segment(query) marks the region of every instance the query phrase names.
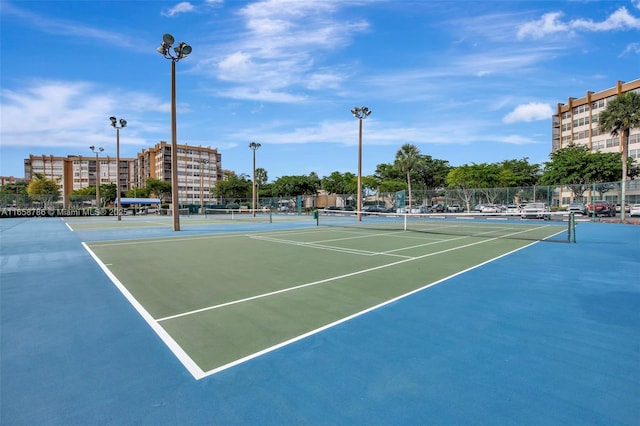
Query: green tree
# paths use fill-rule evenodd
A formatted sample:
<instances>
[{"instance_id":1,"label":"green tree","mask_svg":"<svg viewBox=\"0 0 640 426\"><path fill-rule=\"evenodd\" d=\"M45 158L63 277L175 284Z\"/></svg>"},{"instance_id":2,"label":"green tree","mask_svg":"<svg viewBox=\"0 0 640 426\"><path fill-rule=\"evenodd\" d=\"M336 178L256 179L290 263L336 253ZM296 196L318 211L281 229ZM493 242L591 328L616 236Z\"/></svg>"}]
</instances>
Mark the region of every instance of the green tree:
<instances>
[{"instance_id":1,"label":"green tree","mask_svg":"<svg viewBox=\"0 0 640 426\"><path fill-rule=\"evenodd\" d=\"M76 207L82 206L85 202L89 202L91 200L95 199L95 193L96 189L95 186L90 186L75 190L69 195L69 199L72 204Z\"/></svg>"},{"instance_id":2,"label":"green tree","mask_svg":"<svg viewBox=\"0 0 640 426\"><path fill-rule=\"evenodd\" d=\"M126 197L135 198L148 198L150 195L149 189L146 187L142 188L138 187L134 187L126 191L125 195Z\"/></svg>"},{"instance_id":3,"label":"green tree","mask_svg":"<svg viewBox=\"0 0 640 426\"><path fill-rule=\"evenodd\" d=\"M311 173L307 176L302 175L296 176L284 176L277 179L273 182L273 189L274 195L279 197L286 196L309 195L315 195L321 186L321 182L316 173Z\"/></svg>"},{"instance_id":4,"label":"green tree","mask_svg":"<svg viewBox=\"0 0 640 426\"><path fill-rule=\"evenodd\" d=\"M562 186L567 186L578 200L582 200L584 192L594 183L610 182L618 177L622 166L620 155L613 153L591 153L589 148L584 145L570 145L549 154L551 161L546 163L540 181L543 185Z\"/></svg>"},{"instance_id":5,"label":"green tree","mask_svg":"<svg viewBox=\"0 0 640 426\"><path fill-rule=\"evenodd\" d=\"M462 200L466 207L465 210L470 211L475 191L474 190L474 172L471 165L463 165L462 166L456 167L449 171L446 178L446 182L448 187L453 189L458 198Z\"/></svg>"},{"instance_id":6,"label":"green tree","mask_svg":"<svg viewBox=\"0 0 640 426\"><path fill-rule=\"evenodd\" d=\"M27 192L27 187L28 183L24 181L16 181L14 182L9 182L1 186L0 187L0 194L2 197L0 204L3 205L12 205L16 207L21 207L28 197Z\"/></svg>"},{"instance_id":7,"label":"green tree","mask_svg":"<svg viewBox=\"0 0 640 426\"><path fill-rule=\"evenodd\" d=\"M337 171L334 171L328 176L321 179L321 188L332 194L344 195L347 194L353 194L357 187L357 177L354 173L347 172L343 174Z\"/></svg>"},{"instance_id":8,"label":"green tree","mask_svg":"<svg viewBox=\"0 0 640 426\"><path fill-rule=\"evenodd\" d=\"M406 182L403 173L396 167L392 164L387 163L383 163L377 165L374 175L380 182L389 181L397 181Z\"/></svg>"},{"instance_id":9,"label":"green tree","mask_svg":"<svg viewBox=\"0 0 640 426\"><path fill-rule=\"evenodd\" d=\"M415 169L416 177L416 181L423 185L424 189L433 189L445 187L447 175L451 169L448 161L444 160L435 159L428 155L422 155L420 161L417 162Z\"/></svg>"},{"instance_id":10,"label":"green tree","mask_svg":"<svg viewBox=\"0 0 640 426\"><path fill-rule=\"evenodd\" d=\"M146 182L146 189L149 194L153 194L159 199L162 204L164 201L171 193L171 183L157 179L153 178L149 178Z\"/></svg>"},{"instance_id":11,"label":"green tree","mask_svg":"<svg viewBox=\"0 0 640 426\"><path fill-rule=\"evenodd\" d=\"M406 181L404 178L403 173L391 164L387 163L377 164L377 166L373 176L377 183L377 187L378 191L383 192L394 193L398 191L407 189Z\"/></svg>"},{"instance_id":12,"label":"green tree","mask_svg":"<svg viewBox=\"0 0 640 426\"><path fill-rule=\"evenodd\" d=\"M212 191L215 196L223 198L227 200L243 199L243 198L247 199L251 197L251 193L252 181L245 175L238 176L234 173L225 171L225 179L221 181L218 181Z\"/></svg>"},{"instance_id":13,"label":"green tree","mask_svg":"<svg viewBox=\"0 0 640 426\"><path fill-rule=\"evenodd\" d=\"M621 155L622 159L621 205L621 216L623 221L625 217L626 180L628 179L628 155L629 135L631 129L640 127L640 94L633 92L628 92L619 96L615 99L607 103L605 110L600 114L598 119L600 132L609 132L613 136L619 136L622 149Z\"/></svg>"},{"instance_id":14,"label":"green tree","mask_svg":"<svg viewBox=\"0 0 640 426\"><path fill-rule=\"evenodd\" d=\"M35 173L34 177L28 185L26 190L28 195L33 199L42 202L45 208L53 202L58 200L60 196L60 191L57 182L51 179L47 179L44 174L39 173Z\"/></svg>"},{"instance_id":15,"label":"green tree","mask_svg":"<svg viewBox=\"0 0 640 426\"><path fill-rule=\"evenodd\" d=\"M506 187L529 186L536 185L539 181L541 173L541 166L538 164L530 164L527 157L519 160L506 160L500 163L499 162L500 170L499 181L501 186Z\"/></svg>"},{"instance_id":16,"label":"green tree","mask_svg":"<svg viewBox=\"0 0 640 426\"><path fill-rule=\"evenodd\" d=\"M417 146L410 144L404 144L396 153L394 164L395 167L406 173L407 184L408 190L409 212L411 211L412 205L411 175L411 171L416 168L421 160L420 151Z\"/></svg>"},{"instance_id":17,"label":"green tree","mask_svg":"<svg viewBox=\"0 0 640 426\"><path fill-rule=\"evenodd\" d=\"M106 205L114 202L117 196L117 188L115 183L110 183L106 184L100 184L100 191L101 205Z\"/></svg>"}]
</instances>

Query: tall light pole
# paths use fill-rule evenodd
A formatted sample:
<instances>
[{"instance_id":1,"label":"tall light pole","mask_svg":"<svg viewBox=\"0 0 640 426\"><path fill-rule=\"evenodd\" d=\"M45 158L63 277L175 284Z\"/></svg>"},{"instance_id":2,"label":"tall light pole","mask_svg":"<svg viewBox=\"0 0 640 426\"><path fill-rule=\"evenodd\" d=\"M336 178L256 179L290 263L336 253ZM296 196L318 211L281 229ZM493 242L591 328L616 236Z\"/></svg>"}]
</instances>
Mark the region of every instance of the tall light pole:
<instances>
[{"instance_id":1,"label":"tall light pole","mask_svg":"<svg viewBox=\"0 0 640 426\"><path fill-rule=\"evenodd\" d=\"M203 184L204 186L203 177L203 166L208 163L208 159L198 159L198 161L200 165L199 169L200 173L200 209L201 209L200 213L203 214L205 213L204 204L204 199Z\"/></svg>"},{"instance_id":2,"label":"tall light pole","mask_svg":"<svg viewBox=\"0 0 640 426\"><path fill-rule=\"evenodd\" d=\"M171 83L172 87L171 98L171 125L172 129L171 154L171 179L173 230L180 231L179 210L178 173L177 138L176 121L176 92L175 69L175 63L191 54L192 50L191 46L184 42L180 42L177 47L171 48L176 39L170 34L164 34L162 43L156 50L166 58L171 60Z\"/></svg>"},{"instance_id":3,"label":"tall light pole","mask_svg":"<svg viewBox=\"0 0 640 426\"><path fill-rule=\"evenodd\" d=\"M365 106L360 107L356 107L351 110L351 112L359 121L359 132L358 155L358 164L357 187L357 204L356 208L357 212L357 220L361 222L362 200L362 124L363 120L371 114L371 110Z\"/></svg>"},{"instance_id":4,"label":"tall light pole","mask_svg":"<svg viewBox=\"0 0 640 426\"><path fill-rule=\"evenodd\" d=\"M262 144L255 142L251 142L248 146L253 152L253 175L252 198L252 202L253 212L252 214L255 218L256 214L257 203L256 180L256 150L260 148Z\"/></svg>"},{"instance_id":5,"label":"tall light pole","mask_svg":"<svg viewBox=\"0 0 640 426\"><path fill-rule=\"evenodd\" d=\"M121 128L125 128L127 125L127 121L123 119L119 119L119 127L118 124L118 119L114 116L110 117L111 124L116 130L116 180L117 202L116 206L117 212L117 220L121 222L121 196L120 173L120 143L119 132Z\"/></svg>"},{"instance_id":6,"label":"tall light pole","mask_svg":"<svg viewBox=\"0 0 640 426\"><path fill-rule=\"evenodd\" d=\"M99 193L100 179L100 168L99 161L98 157L99 153L104 151L104 148L100 147L96 147L93 145L89 147L91 151L95 153L96 159L96 209L100 209L100 197Z\"/></svg>"}]
</instances>

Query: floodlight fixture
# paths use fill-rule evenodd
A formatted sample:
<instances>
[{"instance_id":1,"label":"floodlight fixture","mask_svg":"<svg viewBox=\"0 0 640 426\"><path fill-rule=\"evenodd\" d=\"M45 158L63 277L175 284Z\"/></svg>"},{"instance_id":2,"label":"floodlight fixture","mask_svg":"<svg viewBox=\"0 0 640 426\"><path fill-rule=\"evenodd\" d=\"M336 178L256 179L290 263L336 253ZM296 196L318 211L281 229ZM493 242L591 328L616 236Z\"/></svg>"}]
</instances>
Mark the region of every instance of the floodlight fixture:
<instances>
[{"instance_id":1,"label":"floodlight fixture","mask_svg":"<svg viewBox=\"0 0 640 426\"><path fill-rule=\"evenodd\" d=\"M168 44L166 45L171 45L175 42L175 38L170 34L169 35L168 33L163 35L163 43Z\"/></svg>"},{"instance_id":2,"label":"floodlight fixture","mask_svg":"<svg viewBox=\"0 0 640 426\"><path fill-rule=\"evenodd\" d=\"M160 45L156 50L166 58L176 62L192 53L192 47L185 42L180 42L177 46L173 48L173 54L171 48L175 42L175 38L170 34L164 34L162 43Z\"/></svg>"}]
</instances>

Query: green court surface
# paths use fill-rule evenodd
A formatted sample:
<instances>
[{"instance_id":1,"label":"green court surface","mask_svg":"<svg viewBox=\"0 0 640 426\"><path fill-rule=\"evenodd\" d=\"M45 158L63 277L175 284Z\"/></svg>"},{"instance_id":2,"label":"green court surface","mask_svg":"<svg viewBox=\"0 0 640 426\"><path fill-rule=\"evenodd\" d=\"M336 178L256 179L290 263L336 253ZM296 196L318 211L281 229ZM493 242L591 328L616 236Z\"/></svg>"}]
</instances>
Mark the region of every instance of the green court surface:
<instances>
[{"instance_id":1,"label":"green court surface","mask_svg":"<svg viewBox=\"0 0 640 426\"><path fill-rule=\"evenodd\" d=\"M530 241L504 238L442 235L405 231L377 231L362 229L320 227L294 230L173 237L152 239L93 242L84 244L113 281L195 378L201 378L283 346L466 271L529 245ZM557 227L544 227L548 235L557 232Z\"/></svg>"}]
</instances>

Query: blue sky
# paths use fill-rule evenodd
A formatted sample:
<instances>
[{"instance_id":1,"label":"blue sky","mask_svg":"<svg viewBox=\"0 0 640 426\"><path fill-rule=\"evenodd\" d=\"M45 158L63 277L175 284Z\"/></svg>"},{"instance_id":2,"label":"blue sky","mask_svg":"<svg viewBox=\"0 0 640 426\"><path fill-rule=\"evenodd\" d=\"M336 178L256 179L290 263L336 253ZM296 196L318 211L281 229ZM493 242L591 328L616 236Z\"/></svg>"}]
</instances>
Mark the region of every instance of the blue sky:
<instances>
[{"instance_id":1,"label":"blue sky","mask_svg":"<svg viewBox=\"0 0 640 426\"><path fill-rule=\"evenodd\" d=\"M274 0L255 1L223 0L180 2L156 1L1 1L1 58L0 175L24 177L23 160L30 155L92 155L89 145L103 146L106 154L115 156L115 133L107 118L112 115L128 120L129 126L121 132L121 156L130 157L161 140L170 141L170 62L156 52L165 32L193 46L193 53L177 64L178 142L219 148L223 168L250 175L252 166L251 140L263 144L257 152L257 166L265 168L271 181L280 176L316 173L322 177L334 171L357 173L358 122L349 111L356 106L368 106L373 112L363 123L363 175L372 174L379 163L392 163L396 152L404 142L414 144L424 153L455 165L528 158L534 164L549 160L552 115L558 102L613 87L618 80L629 81L640 78L640 1L564 1Z\"/></svg>"}]
</instances>

